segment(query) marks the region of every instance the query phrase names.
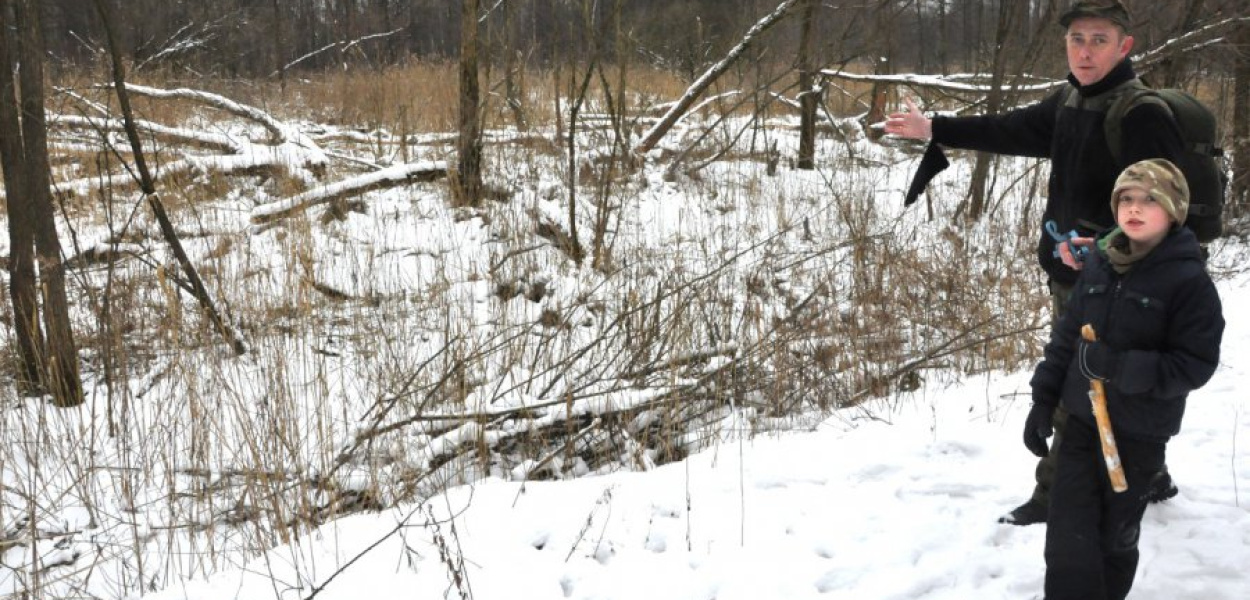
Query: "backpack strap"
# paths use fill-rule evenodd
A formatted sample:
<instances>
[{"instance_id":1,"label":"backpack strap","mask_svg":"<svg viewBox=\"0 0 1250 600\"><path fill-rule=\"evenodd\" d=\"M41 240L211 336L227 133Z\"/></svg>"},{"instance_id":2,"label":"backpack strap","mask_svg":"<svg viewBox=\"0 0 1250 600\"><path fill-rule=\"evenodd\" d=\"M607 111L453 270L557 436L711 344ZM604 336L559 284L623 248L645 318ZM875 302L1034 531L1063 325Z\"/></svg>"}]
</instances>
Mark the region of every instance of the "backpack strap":
<instances>
[{"instance_id":1,"label":"backpack strap","mask_svg":"<svg viewBox=\"0 0 1250 600\"><path fill-rule=\"evenodd\" d=\"M1160 98L1138 78L1133 78L1102 94L1084 99L1072 84L1068 84L1061 89L1056 118L1066 108L1087 111L1102 112L1104 116L1104 136L1110 153L1117 164L1124 164L1121 138L1122 122L1124 115L1146 98L1155 97L1162 106L1170 111L1165 101Z\"/></svg>"},{"instance_id":2,"label":"backpack strap","mask_svg":"<svg viewBox=\"0 0 1250 600\"><path fill-rule=\"evenodd\" d=\"M1134 79L1130 83L1119 90L1107 111L1104 122L1104 133L1113 158L1120 164L1124 164L1122 141L1122 123L1125 116L1133 109L1144 104L1153 104L1161 107L1171 117L1175 120L1175 115L1167 102L1159 95L1157 91L1147 87L1138 79Z\"/></svg>"}]
</instances>

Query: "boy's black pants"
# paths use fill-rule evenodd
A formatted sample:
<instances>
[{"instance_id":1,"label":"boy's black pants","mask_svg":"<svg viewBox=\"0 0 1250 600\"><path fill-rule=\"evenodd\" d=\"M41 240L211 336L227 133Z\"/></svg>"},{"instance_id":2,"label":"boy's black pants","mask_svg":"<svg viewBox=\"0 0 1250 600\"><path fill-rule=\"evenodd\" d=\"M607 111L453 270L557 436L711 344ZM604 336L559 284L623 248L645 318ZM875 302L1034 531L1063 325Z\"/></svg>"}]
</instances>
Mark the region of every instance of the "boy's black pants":
<instances>
[{"instance_id":1,"label":"boy's black pants","mask_svg":"<svg viewBox=\"0 0 1250 600\"><path fill-rule=\"evenodd\" d=\"M1117 438L1117 444L1129 488L1124 493L1112 491L1097 430L1092 426L1074 417L1068 419L1064 440L1058 452L1058 465L1050 495L1045 552L1046 565L1045 584L1045 600L1123 600L1131 589L1139 559L1138 544L1141 520L1148 501L1144 497L1151 477L1163 467L1166 443Z\"/></svg>"}]
</instances>

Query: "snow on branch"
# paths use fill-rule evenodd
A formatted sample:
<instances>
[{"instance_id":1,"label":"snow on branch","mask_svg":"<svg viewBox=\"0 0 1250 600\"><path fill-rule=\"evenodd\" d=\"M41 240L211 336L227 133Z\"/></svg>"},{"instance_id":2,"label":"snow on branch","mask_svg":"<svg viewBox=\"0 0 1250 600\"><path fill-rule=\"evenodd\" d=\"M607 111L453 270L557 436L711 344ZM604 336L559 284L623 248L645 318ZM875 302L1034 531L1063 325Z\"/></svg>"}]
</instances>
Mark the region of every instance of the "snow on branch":
<instances>
[{"instance_id":1,"label":"snow on branch","mask_svg":"<svg viewBox=\"0 0 1250 600\"><path fill-rule=\"evenodd\" d=\"M430 181L446 175L447 163L443 161L424 161L426 162L400 164L371 173L351 178L301 193L286 199L264 205L252 211L251 217L252 223L261 224L276 220L302 211L310 207L388 187L421 181Z\"/></svg>"},{"instance_id":2,"label":"snow on branch","mask_svg":"<svg viewBox=\"0 0 1250 600\"><path fill-rule=\"evenodd\" d=\"M785 16L798 0L785 0L778 5L775 10L753 25L739 42L725 57L702 74L687 90L683 95L651 129L647 131L634 149L638 154L644 154L650 150L694 103L707 87L724 73L747 49L755 39Z\"/></svg>"},{"instance_id":3,"label":"snow on branch","mask_svg":"<svg viewBox=\"0 0 1250 600\"><path fill-rule=\"evenodd\" d=\"M205 148L219 153L208 156L195 156L178 147L169 150L183 156L179 159L167 162L158 169L156 176L163 177L184 173L238 173L281 170L311 186L329 162L329 157L317 142L297 128L259 109L210 92L184 88L164 89L126 83L127 92L152 98L191 100L225 112L262 127L268 134L268 140L259 142L247 138L166 125L144 120L133 120L136 129L164 142L179 146ZM48 115L48 125L61 129L94 131L107 142L107 134L125 132L125 122L111 115L107 107L68 90L60 90L100 116L64 115ZM128 177L93 177L57 183L58 193L82 196L89 193L104 180L111 185L138 185Z\"/></svg>"},{"instance_id":4,"label":"snow on branch","mask_svg":"<svg viewBox=\"0 0 1250 600\"><path fill-rule=\"evenodd\" d=\"M1239 16L1216 21L1195 29L1175 38L1171 39L1156 47L1132 57L1134 64L1140 72L1148 71L1159 62L1169 56L1194 51L1224 41L1223 32L1236 26L1250 23L1250 16Z\"/></svg>"},{"instance_id":5,"label":"snow on branch","mask_svg":"<svg viewBox=\"0 0 1250 600\"><path fill-rule=\"evenodd\" d=\"M273 143L293 143L314 150L319 150L316 144L291 127L261 109L240 103L220 95L204 91L185 88L163 89L127 83L126 88L129 93L155 98L170 98L192 100L214 107L244 119L250 120L259 124L269 132Z\"/></svg>"},{"instance_id":6,"label":"snow on branch","mask_svg":"<svg viewBox=\"0 0 1250 600\"><path fill-rule=\"evenodd\" d=\"M157 138L229 152L242 152L245 146L250 145L224 135L173 127L142 120L136 120L135 125L141 131ZM63 115L49 114L47 120L49 125L70 128L91 129L102 132L124 132L124 124L121 119L105 118L96 118L74 115Z\"/></svg>"},{"instance_id":7,"label":"snow on branch","mask_svg":"<svg viewBox=\"0 0 1250 600\"><path fill-rule=\"evenodd\" d=\"M354 47L364 42L388 37L403 31L403 27L389 31L371 34L352 40L341 40L330 43L309 52L284 65L270 74L270 77L274 77L313 57L339 47L341 53L345 53Z\"/></svg>"},{"instance_id":8,"label":"snow on branch","mask_svg":"<svg viewBox=\"0 0 1250 600\"><path fill-rule=\"evenodd\" d=\"M902 84L911 86L934 89L950 92L975 93L985 94L993 90L992 86L960 82L960 78L932 75L908 74L881 75L852 73L839 70L823 70L819 71L822 76L860 82ZM1055 80L1021 86L1005 86L1001 89L1009 89L1022 92L1045 92L1059 87L1065 84L1066 80Z\"/></svg>"}]
</instances>

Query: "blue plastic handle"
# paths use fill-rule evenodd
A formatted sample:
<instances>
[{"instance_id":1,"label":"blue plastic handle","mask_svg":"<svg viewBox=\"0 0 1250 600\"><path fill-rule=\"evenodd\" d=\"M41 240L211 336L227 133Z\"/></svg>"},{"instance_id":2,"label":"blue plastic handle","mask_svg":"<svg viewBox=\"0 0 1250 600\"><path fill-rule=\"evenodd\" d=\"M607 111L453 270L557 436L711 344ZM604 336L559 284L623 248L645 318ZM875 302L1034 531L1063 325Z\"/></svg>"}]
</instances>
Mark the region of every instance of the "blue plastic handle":
<instances>
[{"instance_id":1,"label":"blue plastic handle","mask_svg":"<svg viewBox=\"0 0 1250 600\"><path fill-rule=\"evenodd\" d=\"M1078 232L1074 229L1065 234L1060 234L1057 223L1053 220L1048 220L1044 226L1046 231L1056 242L1056 247L1053 251L1052 256L1056 258L1061 257L1059 246L1065 243L1069 244L1069 248L1074 258L1079 262L1083 261L1089 252L1089 248L1085 246L1080 246L1072 245L1070 241L1072 238L1079 237Z\"/></svg>"}]
</instances>

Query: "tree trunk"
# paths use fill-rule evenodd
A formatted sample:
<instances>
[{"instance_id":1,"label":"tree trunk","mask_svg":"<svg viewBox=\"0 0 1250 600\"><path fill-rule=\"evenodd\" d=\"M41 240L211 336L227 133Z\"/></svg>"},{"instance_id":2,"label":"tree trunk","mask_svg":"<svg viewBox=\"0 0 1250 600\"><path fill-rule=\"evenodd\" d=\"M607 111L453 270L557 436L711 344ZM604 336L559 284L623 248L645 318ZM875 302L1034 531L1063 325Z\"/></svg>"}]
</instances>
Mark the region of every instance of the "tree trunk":
<instances>
[{"instance_id":1,"label":"tree trunk","mask_svg":"<svg viewBox=\"0 0 1250 600\"><path fill-rule=\"evenodd\" d=\"M43 307L43 322L47 340L47 351L44 358L45 385L55 405L63 407L80 405L83 399L77 352L70 321L65 276L51 195L43 82L43 43L38 13L40 4L37 0L17 0L15 16L20 38L19 49L22 118L21 128L25 157L24 190L33 209L34 235Z\"/></svg>"},{"instance_id":2,"label":"tree trunk","mask_svg":"<svg viewBox=\"0 0 1250 600\"><path fill-rule=\"evenodd\" d=\"M1234 115L1231 148L1234 156L1233 173L1228 202L1233 216L1245 215L1250 209L1250 24L1243 23L1238 25L1233 37L1237 55L1235 61L1234 88Z\"/></svg>"},{"instance_id":3,"label":"tree trunk","mask_svg":"<svg viewBox=\"0 0 1250 600\"><path fill-rule=\"evenodd\" d=\"M521 54L517 46L513 16L515 12L512 2L504 2L500 8L503 12L504 46L505 61L504 68L504 78L505 100L514 120L514 124L518 131L526 131L528 126L524 111L523 94L523 89L518 80L523 74L524 63L518 64L518 59Z\"/></svg>"},{"instance_id":4,"label":"tree trunk","mask_svg":"<svg viewBox=\"0 0 1250 600\"><path fill-rule=\"evenodd\" d=\"M273 44L272 51L273 69L270 71L278 73L280 90L285 96L286 86L286 46L283 37L282 23L285 19L279 0L272 0L273 18Z\"/></svg>"},{"instance_id":5,"label":"tree trunk","mask_svg":"<svg viewBox=\"0 0 1250 600\"><path fill-rule=\"evenodd\" d=\"M805 0L801 19L798 63L799 67L799 96L801 117L799 146L797 168L811 171L814 167L816 113L819 98L814 89L813 63L811 55L811 44L812 32L818 0Z\"/></svg>"},{"instance_id":6,"label":"tree trunk","mask_svg":"<svg viewBox=\"0 0 1250 600\"><path fill-rule=\"evenodd\" d=\"M1014 25L1018 19L1017 11L1024 7L1024 3L1004 3L1000 6L995 36L995 46L991 71L990 89L986 98L986 114L997 114L1004 105L1004 94L1002 90L1007 61L1006 59L1008 40L1013 37ZM977 221L983 216L990 191L988 181L993 159L992 155L984 152L977 152L973 170L969 200L970 204L966 216L969 221Z\"/></svg>"},{"instance_id":7,"label":"tree trunk","mask_svg":"<svg viewBox=\"0 0 1250 600\"><path fill-rule=\"evenodd\" d=\"M947 62L947 33L948 29L947 6L947 0L938 0L938 6L937 49L937 54L938 68L943 76L949 73L949 66Z\"/></svg>"},{"instance_id":8,"label":"tree trunk","mask_svg":"<svg viewBox=\"0 0 1250 600\"><path fill-rule=\"evenodd\" d=\"M17 95L17 85L13 78L16 68L16 41L9 33L15 30L12 0L0 0L0 81L0 165L3 169L6 195L10 244L10 258L8 268L10 275L9 293L13 308L13 318L19 364L17 370L18 387L24 391L35 391L41 387L40 367L43 345L43 335L39 323L38 286L35 268L33 208L30 204L24 181L25 161Z\"/></svg>"},{"instance_id":9,"label":"tree trunk","mask_svg":"<svg viewBox=\"0 0 1250 600\"><path fill-rule=\"evenodd\" d=\"M110 53L115 90L117 95L141 188L163 235L189 283L193 294L204 310L210 322L231 346L237 356L246 354L247 348L243 340L218 310L181 243L156 190L155 182L147 166L138 131L134 119L125 82L125 73L120 49L117 42L111 14L104 0L95 0L95 5L103 23Z\"/></svg>"},{"instance_id":10,"label":"tree trunk","mask_svg":"<svg viewBox=\"0 0 1250 600\"><path fill-rule=\"evenodd\" d=\"M1186 68L1188 61L1184 53L1175 53L1161 60L1158 70L1162 73L1158 87L1167 88L1182 87L1185 73L1190 70ZM1188 0L1185 4L1184 14L1178 26L1174 31L1175 37L1194 30L1206 0Z\"/></svg>"},{"instance_id":11,"label":"tree trunk","mask_svg":"<svg viewBox=\"0 0 1250 600\"><path fill-rule=\"evenodd\" d=\"M458 164L459 204L476 207L480 202L482 182L481 168L482 152L480 113L480 87L478 75L478 0L462 0L460 75Z\"/></svg>"}]
</instances>

